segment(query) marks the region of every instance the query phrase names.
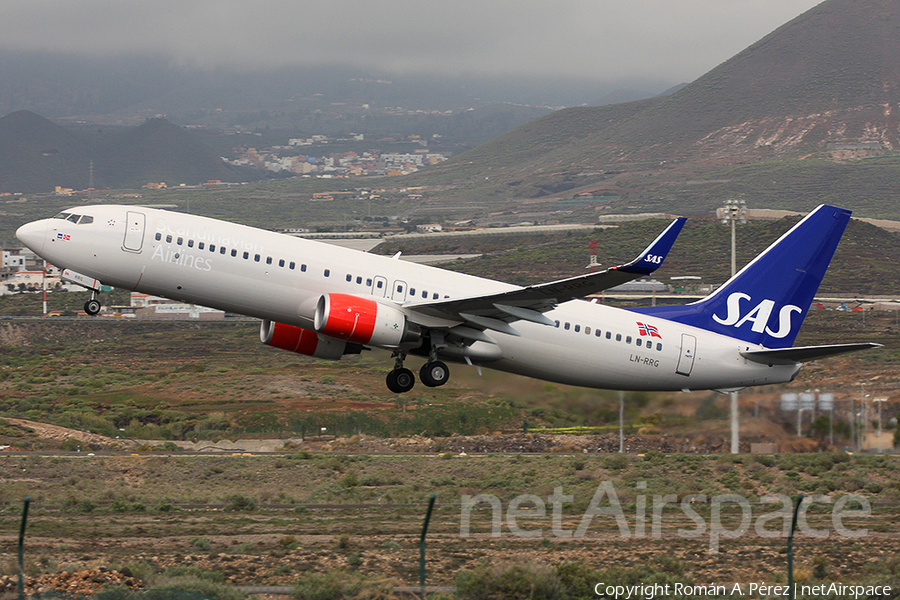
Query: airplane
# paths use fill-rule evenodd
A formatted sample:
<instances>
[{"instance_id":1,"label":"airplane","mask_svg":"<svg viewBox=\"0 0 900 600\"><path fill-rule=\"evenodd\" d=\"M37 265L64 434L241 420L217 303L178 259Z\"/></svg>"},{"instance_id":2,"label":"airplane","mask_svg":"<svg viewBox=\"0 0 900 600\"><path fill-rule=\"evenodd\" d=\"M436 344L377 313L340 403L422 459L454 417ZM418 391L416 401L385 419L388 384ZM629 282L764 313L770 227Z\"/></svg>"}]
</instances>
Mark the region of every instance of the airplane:
<instances>
[{"instance_id":1,"label":"airplane","mask_svg":"<svg viewBox=\"0 0 900 600\"><path fill-rule=\"evenodd\" d=\"M807 360L881 346L870 342L793 348L793 343L852 212L821 204L711 295L687 305L621 309L583 300L586 296L654 272L663 262L686 220L678 217L634 260L602 271L543 284L523 287L377 255L205 217L139 206L96 205L67 209L54 217L27 223L18 229L15 236L35 253L62 269L64 277L92 291L84 311L94 316L102 309L97 294L103 284L259 318L262 344L312 357L335 360L373 347L391 350L394 363L385 380L390 391L401 394L413 388L416 377L404 364L409 355L426 357L417 377L427 387L443 386L450 378L449 362L490 368L549 381L593 388L654 391L702 390L734 391L750 386L790 382Z\"/></svg>"}]
</instances>

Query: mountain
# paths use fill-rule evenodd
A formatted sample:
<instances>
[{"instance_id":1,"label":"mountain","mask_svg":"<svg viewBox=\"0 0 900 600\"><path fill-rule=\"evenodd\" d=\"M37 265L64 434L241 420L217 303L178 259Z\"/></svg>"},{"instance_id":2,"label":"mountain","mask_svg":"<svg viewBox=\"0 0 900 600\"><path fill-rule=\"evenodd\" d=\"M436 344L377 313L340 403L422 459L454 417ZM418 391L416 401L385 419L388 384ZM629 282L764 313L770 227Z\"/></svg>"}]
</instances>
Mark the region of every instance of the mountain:
<instances>
[{"instance_id":1,"label":"mountain","mask_svg":"<svg viewBox=\"0 0 900 600\"><path fill-rule=\"evenodd\" d=\"M472 197L491 202L490 209L515 207L517 199L558 198L586 191L601 191L613 200L606 204L613 211L678 211L688 214L709 211L731 195L744 196L752 206L807 210L822 201L851 203L873 217L900 218L900 209L892 199L900 173L900 67L900 3L895 0L826 0L671 95L611 106L570 108L540 118L459 156L435 169L415 176L414 181L446 185L459 180L467 182L445 196L457 201Z\"/></svg>"},{"instance_id":2,"label":"mountain","mask_svg":"<svg viewBox=\"0 0 900 600\"><path fill-rule=\"evenodd\" d=\"M232 182L260 179L259 175L247 169L240 169L224 162L210 147L188 131L162 118L153 118L134 128L128 129L116 137L105 153L107 163L100 165L99 172L103 180L121 182L109 187L138 187L150 181L164 181L168 183L199 183L209 180L218 180Z\"/></svg>"},{"instance_id":3,"label":"mountain","mask_svg":"<svg viewBox=\"0 0 900 600\"><path fill-rule=\"evenodd\" d=\"M162 119L150 119L140 126L122 130L110 130L89 135L83 131L73 132L29 111L21 110L0 118L0 192L50 192L57 186L78 189L89 188L92 168L94 187L139 187L148 182L156 182L196 184L212 179L234 182L259 179L259 175L247 169L240 169L223 162L212 149L188 131Z\"/></svg>"},{"instance_id":4,"label":"mountain","mask_svg":"<svg viewBox=\"0 0 900 600\"><path fill-rule=\"evenodd\" d=\"M83 188L88 186L89 163L92 157L92 148L82 139L60 126L31 112L22 110L0 118L0 192L11 192L41 190L52 191L55 185Z\"/></svg>"}]
</instances>

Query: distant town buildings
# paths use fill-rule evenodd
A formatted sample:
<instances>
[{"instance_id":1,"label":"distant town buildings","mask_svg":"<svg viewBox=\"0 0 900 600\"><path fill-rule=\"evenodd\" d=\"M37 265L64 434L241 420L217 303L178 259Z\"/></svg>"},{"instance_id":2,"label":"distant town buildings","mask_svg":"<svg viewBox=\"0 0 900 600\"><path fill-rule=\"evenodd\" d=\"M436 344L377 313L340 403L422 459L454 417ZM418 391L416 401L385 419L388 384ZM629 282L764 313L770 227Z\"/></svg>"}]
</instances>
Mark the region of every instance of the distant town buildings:
<instances>
[{"instance_id":1,"label":"distant town buildings","mask_svg":"<svg viewBox=\"0 0 900 600\"><path fill-rule=\"evenodd\" d=\"M238 166L246 166L277 172L286 172L302 176L344 177L379 176L394 176L412 173L424 167L437 164L449 158L441 153L429 152L426 147L407 153L368 151L361 154L352 151L314 156L312 149L321 149L340 142L365 140L363 134L351 134L348 138L333 139L323 135L314 135L309 138L290 138L287 146L275 146L263 149L253 148L239 149L239 156L228 163ZM420 135L409 136L408 141L423 145Z\"/></svg>"},{"instance_id":2,"label":"distant town buildings","mask_svg":"<svg viewBox=\"0 0 900 600\"><path fill-rule=\"evenodd\" d=\"M44 261L25 248L9 248L2 250L2 267L0 267L0 294L11 293L22 291L38 291L42 289L42 285L46 284L47 289L53 289L60 286L59 269L48 265L46 275L44 271Z\"/></svg>"}]
</instances>

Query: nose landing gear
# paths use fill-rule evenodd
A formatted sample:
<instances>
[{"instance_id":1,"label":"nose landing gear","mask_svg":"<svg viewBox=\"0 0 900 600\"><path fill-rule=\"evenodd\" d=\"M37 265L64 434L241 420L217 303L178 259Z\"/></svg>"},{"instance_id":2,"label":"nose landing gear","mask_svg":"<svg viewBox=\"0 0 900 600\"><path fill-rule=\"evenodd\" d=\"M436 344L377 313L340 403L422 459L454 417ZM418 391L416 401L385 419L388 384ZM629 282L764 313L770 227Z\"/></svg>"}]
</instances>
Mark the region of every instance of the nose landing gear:
<instances>
[{"instance_id":1,"label":"nose landing gear","mask_svg":"<svg viewBox=\"0 0 900 600\"><path fill-rule=\"evenodd\" d=\"M93 316L97 315L100 311L102 307L101 303L96 297L96 291L92 289L91 298L85 302L84 306L84 310L88 315Z\"/></svg>"}]
</instances>

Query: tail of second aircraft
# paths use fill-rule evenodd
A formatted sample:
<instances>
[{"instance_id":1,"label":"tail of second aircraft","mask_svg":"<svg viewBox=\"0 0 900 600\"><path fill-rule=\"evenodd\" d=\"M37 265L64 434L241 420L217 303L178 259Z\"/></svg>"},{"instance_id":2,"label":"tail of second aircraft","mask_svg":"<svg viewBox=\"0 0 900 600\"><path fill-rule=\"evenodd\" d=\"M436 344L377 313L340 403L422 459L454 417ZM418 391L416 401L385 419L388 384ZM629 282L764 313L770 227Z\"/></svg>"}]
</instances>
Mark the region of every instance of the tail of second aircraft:
<instances>
[{"instance_id":1,"label":"tail of second aircraft","mask_svg":"<svg viewBox=\"0 0 900 600\"><path fill-rule=\"evenodd\" d=\"M832 206L820 205L711 295L698 302L682 306L670 306L635 309L640 313L678 322L774 349L791 347L815 295L851 215L850 211Z\"/></svg>"}]
</instances>

